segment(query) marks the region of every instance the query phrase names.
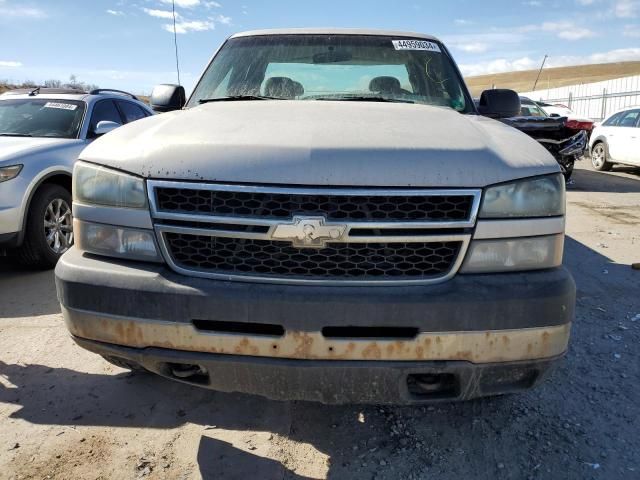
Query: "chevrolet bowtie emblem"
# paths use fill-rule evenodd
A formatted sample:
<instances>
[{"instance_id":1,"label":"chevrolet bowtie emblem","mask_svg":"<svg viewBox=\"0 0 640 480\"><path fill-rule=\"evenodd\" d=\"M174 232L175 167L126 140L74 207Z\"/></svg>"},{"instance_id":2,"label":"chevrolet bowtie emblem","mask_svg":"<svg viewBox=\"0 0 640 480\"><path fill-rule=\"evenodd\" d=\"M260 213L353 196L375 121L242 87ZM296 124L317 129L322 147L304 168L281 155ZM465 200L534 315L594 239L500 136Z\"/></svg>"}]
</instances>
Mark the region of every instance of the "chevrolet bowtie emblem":
<instances>
[{"instance_id":1,"label":"chevrolet bowtie emblem","mask_svg":"<svg viewBox=\"0 0 640 480\"><path fill-rule=\"evenodd\" d=\"M291 241L295 247L305 247L322 248L326 246L327 241L340 239L344 234L348 225L338 224L327 224L325 217L312 217L294 216L292 223L286 224L278 224L270 235L275 240L284 240Z\"/></svg>"}]
</instances>

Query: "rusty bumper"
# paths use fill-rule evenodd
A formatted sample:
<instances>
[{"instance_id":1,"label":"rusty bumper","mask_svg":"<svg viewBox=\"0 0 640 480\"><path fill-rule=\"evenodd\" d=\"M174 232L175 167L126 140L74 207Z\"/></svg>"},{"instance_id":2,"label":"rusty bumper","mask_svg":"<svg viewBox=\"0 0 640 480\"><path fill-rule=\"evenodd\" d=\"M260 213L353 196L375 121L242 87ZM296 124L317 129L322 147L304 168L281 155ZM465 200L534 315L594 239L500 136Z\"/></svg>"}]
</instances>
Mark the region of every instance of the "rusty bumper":
<instances>
[{"instance_id":1,"label":"rusty bumper","mask_svg":"<svg viewBox=\"0 0 640 480\"><path fill-rule=\"evenodd\" d=\"M208 280L178 275L161 266L111 260L86 256L72 249L61 259L56 270L56 282L65 320L72 335L80 342L129 349L137 360L152 352L176 352L178 356L204 355L228 365L242 358L242 363L267 359L298 362L296 368L319 364L334 366L367 364L371 366L388 362L406 367L415 362L433 367L438 362L459 362L470 366L518 363L552 362L566 351L575 304L575 286L569 273L563 268L540 272L487 275L460 275L441 285L401 287L321 287L254 284Z\"/></svg>"}]
</instances>

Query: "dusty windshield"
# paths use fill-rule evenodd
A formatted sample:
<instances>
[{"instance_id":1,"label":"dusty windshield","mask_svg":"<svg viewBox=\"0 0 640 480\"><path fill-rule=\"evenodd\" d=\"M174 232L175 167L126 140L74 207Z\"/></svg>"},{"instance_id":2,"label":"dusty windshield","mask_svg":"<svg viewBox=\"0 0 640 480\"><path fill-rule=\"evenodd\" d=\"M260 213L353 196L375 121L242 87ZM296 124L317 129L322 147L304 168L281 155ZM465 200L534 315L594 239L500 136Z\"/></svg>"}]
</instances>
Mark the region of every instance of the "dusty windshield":
<instances>
[{"instance_id":1,"label":"dusty windshield","mask_svg":"<svg viewBox=\"0 0 640 480\"><path fill-rule=\"evenodd\" d=\"M395 37L359 35L276 35L241 37L228 40L209 66L190 99L188 106L192 107L206 101L243 97L265 97L289 100L329 100L384 101L425 104L448 107L464 113L471 110L461 79L452 62L439 43L427 40Z\"/></svg>"},{"instance_id":2,"label":"dusty windshield","mask_svg":"<svg viewBox=\"0 0 640 480\"><path fill-rule=\"evenodd\" d=\"M77 138L84 113L84 102L62 99L25 98L21 99L14 99L0 100L0 136L52 137L57 138Z\"/></svg>"}]
</instances>

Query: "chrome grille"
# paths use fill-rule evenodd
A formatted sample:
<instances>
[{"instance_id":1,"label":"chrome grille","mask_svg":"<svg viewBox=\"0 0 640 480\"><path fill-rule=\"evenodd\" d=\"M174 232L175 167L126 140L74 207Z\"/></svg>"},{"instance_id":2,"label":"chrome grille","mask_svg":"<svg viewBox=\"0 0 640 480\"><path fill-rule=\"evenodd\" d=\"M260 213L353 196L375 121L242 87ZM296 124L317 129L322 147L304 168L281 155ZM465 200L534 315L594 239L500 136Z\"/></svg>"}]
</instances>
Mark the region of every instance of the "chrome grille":
<instances>
[{"instance_id":1,"label":"chrome grille","mask_svg":"<svg viewBox=\"0 0 640 480\"><path fill-rule=\"evenodd\" d=\"M373 284L385 285L434 283L449 279L457 272L468 246L479 206L481 190L461 189L442 190L422 189L373 189L274 187L162 181L148 181L149 198L154 225L164 257L175 271L187 275L230 280L279 283L310 283L352 285Z\"/></svg>"}]
</instances>

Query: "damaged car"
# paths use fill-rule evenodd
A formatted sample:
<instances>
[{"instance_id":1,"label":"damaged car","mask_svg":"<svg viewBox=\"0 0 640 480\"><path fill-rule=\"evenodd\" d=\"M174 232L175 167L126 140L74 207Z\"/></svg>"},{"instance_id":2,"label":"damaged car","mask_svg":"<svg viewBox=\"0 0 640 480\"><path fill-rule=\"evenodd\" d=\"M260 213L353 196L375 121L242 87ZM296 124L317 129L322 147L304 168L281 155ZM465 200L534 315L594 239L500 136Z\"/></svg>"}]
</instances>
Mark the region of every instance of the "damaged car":
<instances>
[{"instance_id":1,"label":"damaged car","mask_svg":"<svg viewBox=\"0 0 640 480\"><path fill-rule=\"evenodd\" d=\"M525 133L535 139L549 151L557 161L561 168L566 181L571 178L576 161L580 160L588 147L589 137L594 124L592 120L553 116L549 116L537 103L526 97L521 97L521 110L519 116L501 119L505 123Z\"/></svg>"}]
</instances>

